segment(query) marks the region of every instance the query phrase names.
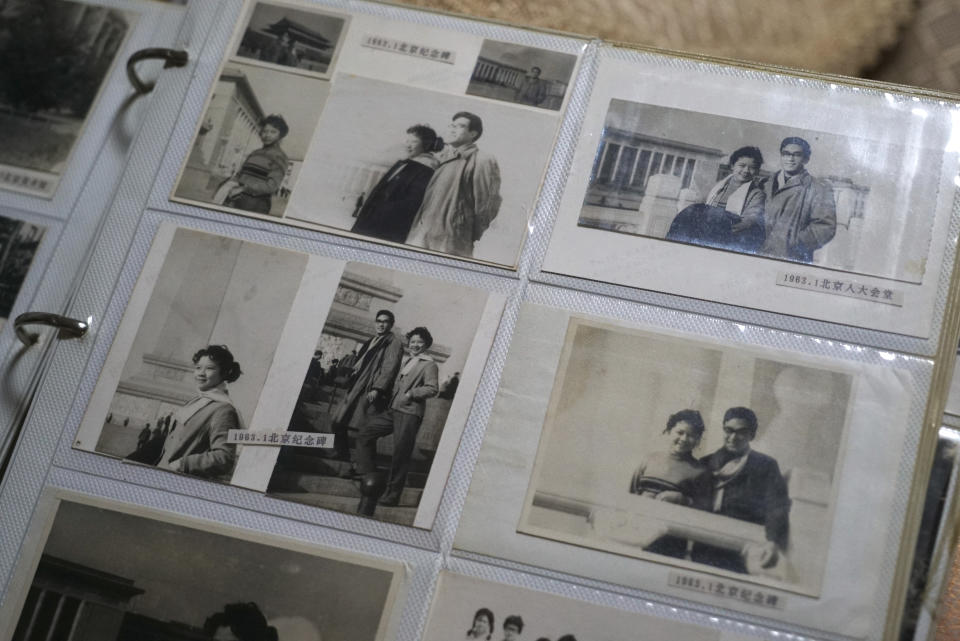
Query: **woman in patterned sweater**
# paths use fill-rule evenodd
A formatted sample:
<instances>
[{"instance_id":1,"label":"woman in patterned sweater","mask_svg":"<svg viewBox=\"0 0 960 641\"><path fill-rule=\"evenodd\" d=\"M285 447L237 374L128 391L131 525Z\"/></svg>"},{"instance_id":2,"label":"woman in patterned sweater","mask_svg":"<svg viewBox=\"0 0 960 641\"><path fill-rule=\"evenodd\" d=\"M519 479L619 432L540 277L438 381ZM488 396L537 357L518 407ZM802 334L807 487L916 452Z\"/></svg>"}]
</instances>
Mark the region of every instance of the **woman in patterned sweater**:
<instances>
[{"instance_id":1,"label":"woman in patterned sweater","mask_svg":"<svg viewBox=\"0 0 960 641\"><path fill-rule=\"evenodd\" d=\"M236 184L231 186L224 202L225 206L266 215L271 215L272 197L279 190L287 171L288 159L279 143L287 135L289 128L282 116L274 114L264 117L261 122L260 137L264 146L250 153L244 161L239 171L230 181Z\"/></svg>"}]
</instances>

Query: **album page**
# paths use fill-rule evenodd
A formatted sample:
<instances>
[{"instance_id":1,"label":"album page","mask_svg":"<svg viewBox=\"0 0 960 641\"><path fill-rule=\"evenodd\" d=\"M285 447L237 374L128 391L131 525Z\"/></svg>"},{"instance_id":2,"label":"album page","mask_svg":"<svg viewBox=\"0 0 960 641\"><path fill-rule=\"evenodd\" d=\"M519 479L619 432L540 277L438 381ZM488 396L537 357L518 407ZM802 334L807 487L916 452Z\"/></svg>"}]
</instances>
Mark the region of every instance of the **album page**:
<instances>
[{"instance_id":1,"label":"album page","mask_svg":"<svg viewBox=\"0 0 960 641\"><path fill-rule=\"evenodd\" d=\"M364 502L363 479L385 468L386 486L366 516L389 522L430 529L504 303L503 295L377 266L333 259L164 224L159 228L75 438L74 447L137 464L242 487L309 506L356 513Z\"/></svg>"},{"instance_id":2,"label":"album page","mask_svg":"<svg viewBox=\"0 0 960 641\"><path fill-rule=\"evenodd\" d=\"M404 564L189 517L51 488L41 502L24 556L0 610L0 639L64 638L169 638L212 639L240 631L241 638L318 640L329 637L376 641L385 640L404 580Z\"/></svg>"},{"instance_id":3,"label":"album page","mask_svg":"<svg viewBox=\"0 0 960 641\"><path fill-rule=\"evenodd\" d=\"M3 108L0 128L0 188L37 196L52 197L90 118L95 111L100 93L138 17L138 12L72 0L58 0L54 2L33 2L15 0L4 5L4 27L6 36L0 44L0 55L5 61L0 77L0 104ZM51 64L51 56L61 60L62 64Z\"/></svg>"},{"instance_id":4,"label":"album page","mask_svg":"<svg viewBox=\"0 0 960 641\"><path fill-rule=\"evenodd\" d=\"M0 633L16 639L58 638L100 611L89 597L91 576L123 602L102 638L134 638L155 625L198 639L219 632L240 603L263 639L523 638L567 641L647 630L666 638L742 641L747 633L881 641L899 556L926 413L935 401L933 351L897 349L899 339L935 344L944 330L956 238L954 104L923 97L609 47L595 42L353 0L194 0L190 78L156 85L163 104L152 110L66 312L94 323L88 338L57 344L0 495L0 506L12 507L9 542L0 543L0 573L10 577ZM609 296L616 287L705 301L733 313L697 315ZM855 338L846 342L810 335L803 319L841 325ZM741 319L757 309L777 318L778 331ZM417 576L397 622L398 584ZM38 257L59 228L48 225L39 240ZM49 485L77 492L38 499ZM805 220L787 230L790 207ZM564 289L533 281L564 278ZM455 573L472 562L476 579Z\"/></svg>"},{"instance_id":5,"label":"album page","mask_svg":"<svg viewBox=\"0 0 960 641\"><path fill-rule=\"evenodd\" d=\"M482 640L489 636L511 641L526 639L569 641L588 639L599 641L619 641L625 639L683 639L687 641L745 641L747 637L726 631L715 630L684 621L673 621L635 612L621 610L530 589L443 571L440 575L426 630L422 638L426 641L444 641L452 639Z\"/></svg>"},{"instance_id":6,"label":"album page","mask_svg":"<svg viewBox=\"0 0 960 641\"><path fill-rule=\"evenodd\" d=\"M170 198L177 202L454 257L509 267L515 267L585 42L569 38L543 37L554 49L501 41L457 31L365 14L330 11L314 5L259 0L247 3Z\"/></svg>"},{"instance_id":7,"label":"album page","mask_svg":"<svg viewBox=\"0 0 960 641\"><path fill-rule=\"evenodd\" d=\"M191 36L181 31L185 8L137 0L10 0L2 6L0 56L5 63L0 71L0 358L5 400L0 406L0 460L5 459L39 377L40 368L57 333L32 325L26 331L38 334L39 341L27 350L14 333L13 320L24 312L61 313L68 300L126 165L125 160L153 102L152 96L137 96L122 70L122 62L140 47L187 44ZM152 79L159 69L139 69L145 78Z\"/></svg>"},{"instance_id":8,"label":"album page","mask_svg":"<svg viewBox=\"0 0 960 641\"><path fill-rule=\"evenodd\" d=\"M845 86L823 80L741 70L736 67L609 47L603 50L542 271L924 339L936 338L956 242L948 230L955 224L958 162L955 103L884 90Z\"/></svg>"},{"instance_id":9,"label":"album page","mask_svg":"<svg viewBox=\"0 0 960 641\"><path fill-rule=\"evenodd\" d=\"M675 327L660 328L615 322L530 302L522 308L454 543L455 549L487 555L856 638L875 638L890 586L882 561L895 553L900 530L898 506L907 487L913 454L908 436L917 432L925 398L922 385L928 361L856 348L852 357L842 344L822 345L801 337L786 341L773 331L713 322L713 332L697 335L675 329L696 319L674 313Z\"/></svg>"}]
</instances>

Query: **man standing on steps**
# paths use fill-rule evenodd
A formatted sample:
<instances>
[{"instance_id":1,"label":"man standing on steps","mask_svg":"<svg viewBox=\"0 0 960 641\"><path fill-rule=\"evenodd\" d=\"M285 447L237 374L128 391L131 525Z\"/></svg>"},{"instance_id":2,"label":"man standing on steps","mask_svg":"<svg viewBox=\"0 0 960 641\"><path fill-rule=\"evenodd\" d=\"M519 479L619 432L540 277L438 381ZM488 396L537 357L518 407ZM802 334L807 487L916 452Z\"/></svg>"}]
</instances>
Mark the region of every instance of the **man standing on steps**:
<instances>
[{"instance_id":1,"label":"man standing on steps","mask_svg":"<svg viewBox=\"0 0 960 641\"><path fill-rule=\"evenodd\" d=\"M333 415L334 446L338 460L350 461L348 435L348 427L358 429L365 425L369 417L386 410L393 385L400 368L403 351L402 340L392 331L395 321L394 314L388 310L379 310L375 317L375 335L362 344L356 356L349 379L349 389L346 396L337 407Z\"/></svg>"}]
</instances>

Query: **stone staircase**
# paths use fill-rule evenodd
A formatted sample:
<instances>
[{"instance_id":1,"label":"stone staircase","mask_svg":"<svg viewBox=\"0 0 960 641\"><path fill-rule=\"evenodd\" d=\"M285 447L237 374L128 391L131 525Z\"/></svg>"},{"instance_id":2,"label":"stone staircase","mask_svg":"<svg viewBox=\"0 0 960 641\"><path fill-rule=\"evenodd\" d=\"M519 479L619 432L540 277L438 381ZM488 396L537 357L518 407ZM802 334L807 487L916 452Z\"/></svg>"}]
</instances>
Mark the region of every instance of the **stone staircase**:
<instances>
[{"instance_id":1,"label":"stone staircase","mask_svg":"<svg viewBox=\"0 0 960 641\"><path fill-rule=\"evenodd\" d=\"M271 496L328 509L357 514L361 497L359 480L341 479L340 474L349 468L350 463L330 458L332 451L303 448L282 448L281 452L267 491ZM451 401L436 398L427 400L426 413L419 432L406 483L397 507L377 506L374 517L379 520L412 526ZM332 433L330 415L337 403L345 395L345 390L324 386L316 389L305 391L298 402L297 410L290 430ZM384 475L388 474L392 455L392 436L378 439L375 464ZM350 453L353 458L356 430L350 429L349 434Z\"/></svg>"},{"instance_id":2,"label":"stone staircase","mask_svg":"<svg viewBox=\"0 0 960 641\"><path fill-rule=\"evenodd\" d=\"M313 452L297 451L291 448L281 452L281 456L267 490L271 496L328 509L356 514L361 497L359 480L339 478L339 474L351 467L348 462L326 458ZM377 506L374 517L380 520L412 526L429 470L429 461L419 452L415 452L405 486L397 507ZM386 475L389 469L390 456L378 455L375 460L378 469Z\"/></svg>"}]
</instances>

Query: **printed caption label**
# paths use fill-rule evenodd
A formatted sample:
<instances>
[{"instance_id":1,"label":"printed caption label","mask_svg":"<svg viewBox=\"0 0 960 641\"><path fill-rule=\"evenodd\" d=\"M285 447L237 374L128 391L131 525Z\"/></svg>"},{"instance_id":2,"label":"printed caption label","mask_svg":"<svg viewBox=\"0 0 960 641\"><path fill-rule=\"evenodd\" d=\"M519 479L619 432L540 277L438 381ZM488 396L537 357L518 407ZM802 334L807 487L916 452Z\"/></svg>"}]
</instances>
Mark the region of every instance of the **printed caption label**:
<instances>
[{"instance_id":1,"label":"printed caption label","mask_svg":"<svg viewBox=\"0 0 960 641\"><path fill-rule=\"evenodd\" d=\"M675 587L710 594L730 600L737 601L767 608L781 610L785 608L785 600L783 596L770 591L725 580L706 578L700 575L693 575L671 572L668 578L668 586Z\"/></svg>"},{"instance_id":2,"label":"printed caption label","mask_svg":"<svg viewBox=\"0 0 960 641\"><path fill-rule=\"evenodd\" d=\"M324 433L277 431L251 431L231 428L228 432L227 442L234 444L270 446L284 446L322 448L332 448L334 443L334 435Z\"/></svg>"},{"instance_id":3,"label":"printed caption label","mask_svg":"<svg viewBox=\"0 0 960 641\"><path fill-rule=\"evenodd\" d=\"M455 61L455 52L414 43L406 42L380 36L367 34L363 37L362 46L439 62L453 65Z\"/></svg>"},{"instance_id":4,"label":"printed caption label","mask_svg":"<svg viewBox=\"0 0 960 641\"><path fill-rule=\"evenodd\" d=\"M808 290L854 298L871 302L901 307L903 306L903 292L899 290L860 283L844 278L815 277L796 272L778 272L776 285Z\"/></svg>"}]
</instances>

